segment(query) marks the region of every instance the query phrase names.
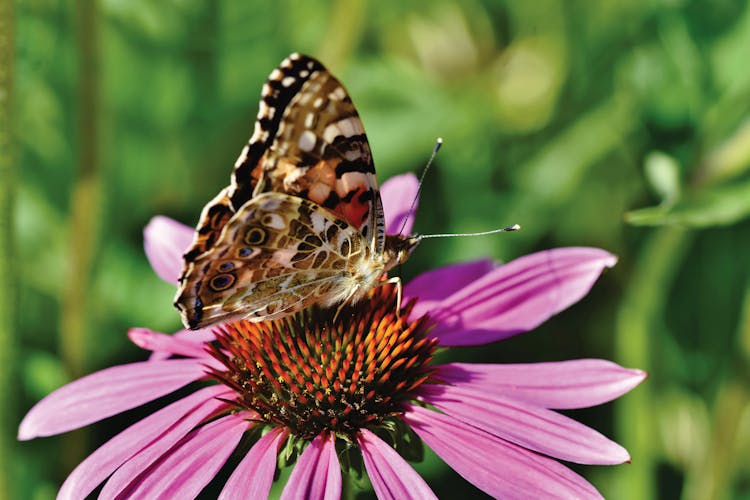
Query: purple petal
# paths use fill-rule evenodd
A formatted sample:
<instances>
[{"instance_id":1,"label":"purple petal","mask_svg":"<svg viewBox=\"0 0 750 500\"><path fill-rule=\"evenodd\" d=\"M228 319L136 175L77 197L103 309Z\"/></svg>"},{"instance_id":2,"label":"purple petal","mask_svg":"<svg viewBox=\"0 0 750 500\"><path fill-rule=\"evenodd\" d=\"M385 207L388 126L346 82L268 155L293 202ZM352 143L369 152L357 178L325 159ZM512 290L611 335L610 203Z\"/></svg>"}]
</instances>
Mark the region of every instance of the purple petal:
<instances>
[{"instance_id":1,"label":"purple petal","mask_svg":"<svg viewBox=\"0 0 750 500\"><path fill-rule=\"evenodd\" d=\"M142 481L147 481L150 473L149 468L157 468L161 467L162 462L168 459L174 449L182 445L186 439L190 439L189 433L194 433L201 420L190 419L190 421L182 422L172 427L157 440L142 449L118 469L107 482L101 492L102 498L113 498L124 492L136 487ZM217 400L216 409L226 410L227 403ZM250 415L254 418L256 414L244 413L246 421ZM231 396L231 392L227 391L223 396ZM252 423L246 427L252 427ZM143 474L144 470L149 472Z\"/></svg>"},{"instance_id":2,"label":"purple petal","mask_svg":"<svg viewBox=\"0 0 750 500\"><path fill-rule=\"evenodd\" d=\"M407 462L391 447L367 429L361 429L358 439L367 472L378 499L433 499L437 498L427 484Z\"/></svg>"},{"instance_id":3,"label":"purple petal","mask_svg":"<svg viewBox=\"0 0 750 500\"><path fill-rule=\"evenodd\" d=\"M386 223L386 234L410 234L413 226L414 216L409 217L409 213L412 203L414 203L413 211L417 210L417 197L419 185L417 178L414 174L409 173L393 177L384 182L380 191Z\"/></svg>"},{"instance_id":4,"label":"purple petal","mask_svg":"<svg viewBox=\"0 0 750 500\"><path fill-rule=\"evenodd\" d=\"M52 435L78 428L138 406L174 391L206 375L203 360L187 359L166 360L168 361L140 362L112 367L92 374L77 380L58 389L36 404L27 414L19 426L18 439L23 440Z\"/></svg>"},{"instance_id":5,"label":"purple petal","mask_svg":"<svg viewBox=\"0 0 750 500\"><path fill-rule=\"evenodd\" d=\"M239 500L259 498L268 498L273 481L277 460L278 451L287 435L283 428L274 428L255 443L235 469L223 489L219 497L220 500Z\"/></svg>"},{"instance_id":6,"label":"purple petal","mask_svg":"<svg viewBox=\"0 0 750 500\"><path fill-rule=\"evenodd\" d=\"M193 358L203 358L205 363L213 359L206 351L204 344L188 341L174 335L169 335L152 331L144 328L131 328L128 332L128 336L133 343L139 347L146 350Z\"/></svg>"},{"instance_id":7,"label":"purple petal","mask_svg":"<svg viewBox=\"0 0 750 500\"><path fill-rule=\"evenodd\" d=\"M640 370L624 368L610 361L594 359L583 359L558 362L523 364L488 364L452 363L439 366L436 376L447 383L491 394L495 393L536 406L555 409L570 409L590 407L610 401L628 392L645 379L646 373Z\"/></svg>"},{"instance_id":8,"label":"purple petal","mask_svg":"<svg viewBox=\"0 0 750 500\"><path fill-rule=\"evenodd\" d=\"M501 438L533 451L575 463L612 465L629 461L630 457L625 449L596 431L570 418L550 410L511 400L500 395L480 392L458 387L432 385L422 389L421 393L425 402L434 406L449 415Z\"/></svg>"},{"instance_id":9,"label":"purple petal","mask_svg":"<svg viewBox=\"0 0 750 500\"><path fill-rule=\"evenodd\" d=\"M584 479L558 462L532 452L442 414L416 406L412 406L404 415L404 419L432 450L463 477L485 492L495 497L510 499L549 498L602 498L595 488Z\"/></svg>"},{"instance_id":10,"label":"purple petal","mask_svg":"<svg viewBox=\"0 0 750 500\"><path fill-rule=\"evenodd\" d=\"M115 477L109 480L101 494L102 498L126 497L131 498L195 498L200 492L214 477L238 444L243 434L252 424L238 414L223 417L194 430L156 464L147 470L142 469L129 471L130 487L119 491L109 491L109 484ZM115 476L121 474L119 469Z\"/></svg>"},{"instance_id":11,"label":"purple petal","mask_svg":"<svg viewBox=\"0 0 750 500\"><path fill-rule=\"evenodd\" d=\"M193 229L168 217L160 216L154 216L144 229L144 246L147 257L152 267L158 276L169 283L177 283L182 270L182 256L191 243L194 233Z\"/></svg>"},{"instance_id":12,"label":"purple petal","mask_svg":"<svg viewBox=\"0 0 750 500\"><path fill-rule=\"evenodd\" d=\"M440 344L444 346L477 345L497 341L534 328L550 317L581 299L589 290L604 268L613 266L616 262L616 257L600 249L569 247L540 252L519 258L499 267L435 305L430 316L438 323L431 333L440 339Z\"/></svg>"},{"instance_id":13,"label":"purple petal","mask_svg":"<svg viewBox=\"0 0 750 500\"><path fill-rule=\"evenodd\" d=\"M335 437L327 433L322 433L311 442L300 456L289 478L281 496L281 500L306 499L315 499L338 500L341 495L342 481L340 467L335 448Z\"/></svg>"},{"instance_id":14,"label":"purple petal","mask_svg":"<svg viewBox=\"0 0 750 500\"><path fill-rule=\"evenodd\" d=\"M206 346L203 344L215 341L215 335L213 327L208 328L193 330L182 329L174 333L171 337L178 339L183 342L187 342L198 345L202 349ZM149 360L156 360L167 359L173 354L179 354L175 352L172 352L168 349L164 351L158 350L158 346L153 346L152 353L149 357Z\"/></svg>"},{"instance_id":15,"label":"purple petal","mask_svg":"<svg viewBox=\"0 0 750 500\"><path fill-rule=\"evenodd\" d=\"M421 274L404 286L404 299L417 298L419 299L411 313L411 318L417 318L428 312L432 311L442 300L478 279L490 271L496 266L488 259L474 261L450 265L431 270Z\"/></svg>"},{"instance_id":16,"label":"purple petal","mask_svg":"<svg viewBox=\"0 0 750 500\"><path fill-rule=\"evenodd\" d=\"M121 465L167 431L169 436L177 436L177 440L206 418L226 404L215 397L231 397L231 392L224 387L216 385L202 389L180 400L137 422L114 437L96 450L77 466L62 485L57 497L60 500L86 497Z\"/></svg>"}]
</instances>

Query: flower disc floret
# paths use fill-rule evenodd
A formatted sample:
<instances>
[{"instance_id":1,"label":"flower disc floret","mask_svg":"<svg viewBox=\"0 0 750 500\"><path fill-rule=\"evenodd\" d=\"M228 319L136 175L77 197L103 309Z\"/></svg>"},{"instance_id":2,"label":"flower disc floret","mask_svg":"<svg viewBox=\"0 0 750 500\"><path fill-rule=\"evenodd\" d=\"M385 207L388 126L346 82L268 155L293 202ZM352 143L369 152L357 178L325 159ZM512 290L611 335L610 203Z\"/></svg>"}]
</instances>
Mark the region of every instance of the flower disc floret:
<instances>
[{"instance_id":1,"label":"flower disc floret","mask_svg":"<svg viewBox=\"0 0 750 500\"><path fill-rule=\"evenodd\" d=\"M212 354L226 369L212 369L213 377L238 392L237 404L243 409L256 411L265 423L287 427L295 435L303 439L310 439L325 431L352 438L363 428L377 429L404 411L404 403L415 399L415 390L430 378L431 370L428 366L438 341L426 336L426 316L408 322L411 304L397 315L396 287L385 285L372 290L370 299L342 309L335 321L331 310L313 308L284 319L262 322L239 321L222 326L217 334L218 345L212 349Z\"/></svg>"}]
</instances>

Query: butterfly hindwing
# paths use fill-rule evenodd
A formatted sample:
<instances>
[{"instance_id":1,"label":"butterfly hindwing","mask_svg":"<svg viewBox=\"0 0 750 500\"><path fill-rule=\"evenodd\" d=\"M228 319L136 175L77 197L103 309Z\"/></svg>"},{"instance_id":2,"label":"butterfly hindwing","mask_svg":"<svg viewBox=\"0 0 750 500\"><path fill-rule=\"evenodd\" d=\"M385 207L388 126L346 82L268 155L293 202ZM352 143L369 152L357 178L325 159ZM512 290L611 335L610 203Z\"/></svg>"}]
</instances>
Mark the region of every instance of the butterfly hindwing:
<instances>
[{"instance_id":1,"label":"butterfly hindwing","mask_svg":"<svg viewBox=\"0 0 750 500\"><path fill-rule=\"evenodd\" d=\"M177 299L190 327L241 317L268 319L292 313L314 303L330 304L345 298L348 292L346 277L347 264L351 256L363 252L367 244L360 232L331 212L308 200L280 193L271 192L258 195L242 207L227 223L212 250L196 259L185 278L193 286L183 288Z\"/></svg>"}]
</instances>

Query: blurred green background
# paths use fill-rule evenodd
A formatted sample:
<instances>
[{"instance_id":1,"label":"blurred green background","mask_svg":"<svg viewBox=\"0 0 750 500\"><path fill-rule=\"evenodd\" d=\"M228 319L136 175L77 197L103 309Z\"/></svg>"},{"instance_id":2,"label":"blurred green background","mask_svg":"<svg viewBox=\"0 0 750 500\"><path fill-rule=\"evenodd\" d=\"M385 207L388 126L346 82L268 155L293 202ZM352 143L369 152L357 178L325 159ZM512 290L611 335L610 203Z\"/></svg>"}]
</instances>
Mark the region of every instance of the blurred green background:
<instances>
[{"instance_id":1,"label":"blurred green background","mask_svg":"<svg viewBox=\"0 0 750 500\"><path fill-rule=\"evenodd\" d=\"M632 463L614 467L574 467L611 499L750 498L750 22L750 7L742 1L643 0L637 1L494 0L271 2L5 0L0 7L0 317L0 383L2 414L0 497L49 499L79 459L151 408L116 417L76 433L16 444L16 424L34 403L60 385L97 369L145 358L124 336L128 326L143 326L170 333L180 326L171 304L174 289L153 275L142 250L142 229L152 216L163 213L193 226L203 205L228 183L231 166L251 132L261 85L271 70L293 50L316 56L347 85L366 126L381 181L397 173L421 171L438 135L446 141L425 183L415 230L422 233L482 231L519 222L524 229L516 234L424 241L402 271L407 278L433 266L485 256L506 260L537 250L568 245L594 245L619 254L619 264L602 277L589 296L536 331L487 348L452 351L449 359L522 363L598 356L650 372L647 382L615 403L569 414L623 443L631 453ZM478 493L431 454L418 468L441 498Z\"/></svg>"}]
</instances>

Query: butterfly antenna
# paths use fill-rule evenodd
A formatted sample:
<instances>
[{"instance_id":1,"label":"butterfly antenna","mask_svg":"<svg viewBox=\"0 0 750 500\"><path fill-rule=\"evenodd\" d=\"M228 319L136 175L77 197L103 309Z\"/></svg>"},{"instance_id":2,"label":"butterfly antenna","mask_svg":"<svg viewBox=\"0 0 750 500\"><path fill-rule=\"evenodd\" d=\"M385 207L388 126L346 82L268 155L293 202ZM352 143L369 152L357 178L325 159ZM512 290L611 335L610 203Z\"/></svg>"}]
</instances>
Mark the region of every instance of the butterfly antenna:
<instances>
[{"instance_id":1,"label":"butterfly antenna","mask_svg":"<svg viewBox=\"0 0 750 500\"><path fill-rule=\"evenodd\" d=\"M409 219L414 215L416 203L418 201L426 174L433 162L437 154L443 143L442 137L438 137L430 157L420 176L418 184L418 190L416 195L412 202L406 217L405 217L401 227L398 233L400 235L402 234Z\"/></svg>"},{"instance_id":2,"label":"butterfly antenna","mask_svg":"<svg viewBox=\"0 0 750 500\"><path fill-rule=\"evenodd\" d=\"M511 232L516 231L521 229L521 225L515 224L508 227L488 231L473 233L449 233L439 234L421 235L417 236L421 239L430 238L455 237L481 236L499 233L504 232Z\"/></svg>"}]
</instances>

